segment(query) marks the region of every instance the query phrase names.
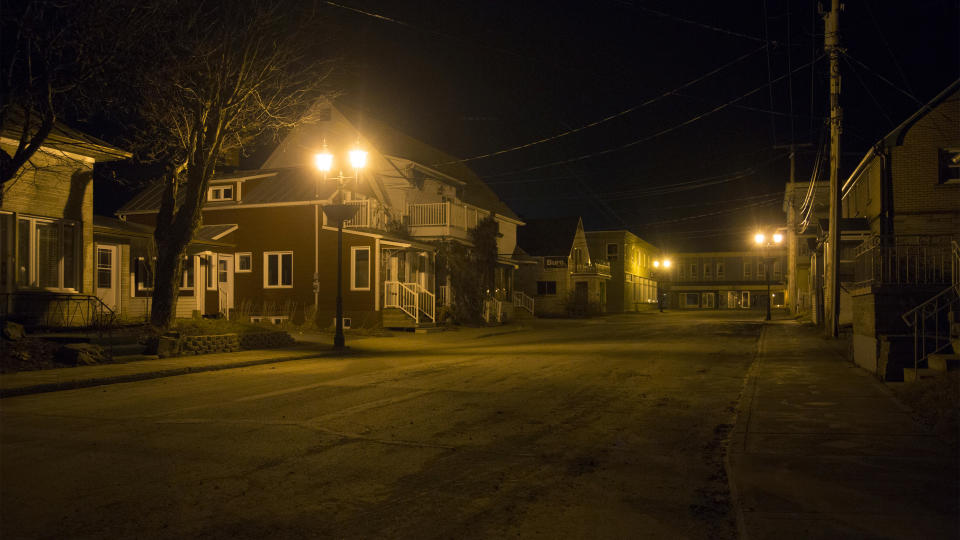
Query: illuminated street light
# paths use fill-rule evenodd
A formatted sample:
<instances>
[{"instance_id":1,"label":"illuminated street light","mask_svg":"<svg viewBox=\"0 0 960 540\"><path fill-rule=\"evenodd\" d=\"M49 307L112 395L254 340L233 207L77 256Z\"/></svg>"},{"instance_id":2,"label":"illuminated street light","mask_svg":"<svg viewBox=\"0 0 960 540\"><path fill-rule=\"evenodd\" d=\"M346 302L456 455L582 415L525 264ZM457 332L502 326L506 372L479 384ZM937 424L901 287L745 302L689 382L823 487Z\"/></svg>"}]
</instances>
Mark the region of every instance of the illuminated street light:
<instances>
[{"instance_id":1,"label":"illuminated street light","mask_svg":"<svg viewBox=\"0 0 960 540\"><path fill-rule=\"evenodd\" d=\"M345 178L341 172L336 178L338 183L334 199L337 203L323 206L323 211L329 220L337 223L338 232L337 253L336 304L334 349L342 349L346 346L343 330L342 283L342 248L343 226L344 222L352 218L358 210L357 206L343 204L342 186ZM367 152L359 148L354 148L348 152L349 161L354 171L354 180L359 184L360 176L360 170L366 166L367 158ZM326 181L326 174L332 169L334 157L324 146L324 150L313 157L316 168L321 172L322 179ZM317 214L316 234L314 288L317 317L319 317L319 270L318 266L319 248L319 217Z\"/></svg>"},{"instance_id":2,"label":"illuminated street light","mask_svg":"<svg viewBox=\"0 0 960 540\"><path fill-rule=\"evenodd\" d=\"M663 310L663 294L661 290L662 273L671 267L671 262L669 259L653 260L654 272L654 276L656 277L657 291L657 298L659 310L662 314ZM661 265L663 268L661 271Z\"/></svg>"},{"instance_id":3,"label":"illuminated street light","mask_svg":"<svg viewBox=\"0 0 960 540\"><path fill-rule=\"evenodd\" d=\"M783 236L780 232L775 232L769 242L764 233L756 233L753 240L762 251L762 257L765 263L765 274L767 289L766 321L771 321L771 308L773 296L771 292L770 275L770 270L775 258L770 256L770 249L777 246L783 242Z\"/></svg>"}]
</instances>

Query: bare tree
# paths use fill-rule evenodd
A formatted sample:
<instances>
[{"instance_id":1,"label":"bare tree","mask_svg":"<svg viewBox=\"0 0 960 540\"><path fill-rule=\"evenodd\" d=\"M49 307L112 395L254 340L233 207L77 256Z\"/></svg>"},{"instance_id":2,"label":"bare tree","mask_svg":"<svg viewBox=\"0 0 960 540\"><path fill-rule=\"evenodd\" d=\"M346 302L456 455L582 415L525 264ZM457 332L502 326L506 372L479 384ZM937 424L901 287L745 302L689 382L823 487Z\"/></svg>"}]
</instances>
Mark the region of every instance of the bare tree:
<instances>
[{"instance_id":1,"label":"bare tree","mask_svg":"<svg viewBox=\"0 0 960 540\"><path fill-rule=\"evenodd\" d=\"M8 187L30 169L30 160L50 135L59 118L65 116L80 120L104 105L129 59L127 52L134 37L132 29L137 27L148 17L149 7L120 0L13 0L4 2L0 11L0 134L13 140L6 148L0 148L0 204Z\"/></svg>"},{"instance_id":2,"label":"bare tree","mask_svg":"<svg viewBox=\"0 0 960 540\"><path fill-rule=\"evenodd\" d=\"M301 11L296 2L264 2L242 0L228 3L217 1L164 2L164 11L155 23L160 30L150 38L151 68L142 70L137 84L141 94L142 154L164 162L163 190L154 236L157 249L157 264L150 323L159 328L167 328L173 319L185 250L200 224L202 203L219 158L227 152L246 147L263 135L275 134L311 119L311 105L329 93L327 86L333 61L321 59L315 42L319 29L310 12Z\"/></svg>"}]
</instances>

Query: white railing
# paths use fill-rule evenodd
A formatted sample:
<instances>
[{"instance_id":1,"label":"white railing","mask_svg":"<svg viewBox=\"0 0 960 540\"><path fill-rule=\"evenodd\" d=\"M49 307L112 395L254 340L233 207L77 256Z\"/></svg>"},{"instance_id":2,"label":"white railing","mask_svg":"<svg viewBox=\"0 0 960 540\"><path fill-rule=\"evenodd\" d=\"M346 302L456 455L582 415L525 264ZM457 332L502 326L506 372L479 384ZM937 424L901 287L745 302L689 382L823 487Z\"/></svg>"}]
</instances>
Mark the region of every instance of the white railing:
<instances>
[{"instance_id":1,"label":"white railing","mask_svg":"<svg viewBox=\"0 0 960 540\"><path fill-rule=\"evenodd\" d=\"M514 291L513 300L515 307L527 310L531 315L534 314L534 298L528 295L521 291Z\"/></svg>"},{"instance_id":2,"label":"white railing","mask_svg":"<svg viewBox=\"0 0 960 540\"><path fill-rule=\"evenodd\" d=\"M407 214L409 217L409 226L447 226L448 207L448 203L427 203L425 204L412 204L407 206Z\"/></svg>"},{"instance_id":3,"label":"white railing","mask_svg":"<svg viewBox=\"0 0 960 540\"><path fill-rule=\"evenodd\" d=\"M386 281L384 291L384 308L398 308L412 318L419 324L422 317L429 318L431 322L435 322L435 295L416 283L406 283L394 281Z\"/></svg>"},{"instance_id":4,"label":"white railing","mask_svg":"<svg viewBox=\"0 0 960 540\"><path fill-rule=\"evenodd\" d=\"M412 204L407 206L408 226L446 226L464 230L473 228L490 213L484 210L460 203L448 201L437 203Z\"/></svg>"},{"instance_id":5,"label":"white railing","mask_svg":"<svg viewBox=\"0 0 960 540\"><path fill-rule=\"evenodd\" d=\"M492 297L484 300L483 311L483 318L486 323L497 322L502 322L502 301Z\"/></svg>"},{"instance_id":6,"label":"white railing","mask_svg":"<svg viewBox=\"0 0 960 540\"><path fill-rule=\"evenodd\" d=\"M351 219L344 222L344 228L364 228L383 229L385 225L383 217L375 200L366 199L368 200L345 201L345 205L358 207L357 213Z\"/></svg>"},{"instance_id":7,"label":"white railing","mask_svg":"<svg viewBox=\"0 0 960 540\"><path fill-rule=\"evenodd\" d=\"M437 303L442 306L450 306L452 301L452 291L450 285L443 285L437 288Z\"/></svg>"},{"instance_id":8,"label":"white railing","mask_svg":"<svg viewBox=\"0 0 960 540\"><path fill-rule=\"evenodd\" d=\"M573 273L592 274L610 275L610 263L592 263L590 264L580 263L573 265Z\"/></svg>"}]
</instances>

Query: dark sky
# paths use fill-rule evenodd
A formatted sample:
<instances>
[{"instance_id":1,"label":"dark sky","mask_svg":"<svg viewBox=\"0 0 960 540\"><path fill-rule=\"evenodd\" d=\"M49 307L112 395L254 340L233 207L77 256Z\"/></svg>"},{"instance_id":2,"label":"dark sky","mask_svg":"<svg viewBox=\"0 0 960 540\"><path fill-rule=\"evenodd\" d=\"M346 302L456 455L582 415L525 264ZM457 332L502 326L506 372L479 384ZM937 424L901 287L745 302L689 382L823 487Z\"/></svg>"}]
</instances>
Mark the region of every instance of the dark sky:
<instances>
[{"instance_id":1,"label":"dark sky","mask_svg":"<svg viewBox=\"0 0 960 540\"><path fill-rule=\"evenodd\" d=\"M783 223L780 202L789 171L786 144L811 144L798 152L797 179L807 181L825 133L827 110L827 61L823 52L823 22L812 0L685 1L583 0L578 2L515 0L340 0L333 2L314 0L319 16L328 22L315 31L328 34L319 55L340 57L338 86L346 103L454 155L464 158L517 213L526 218L582 215L588 229L627 228L668 250L741 247L755 226ZM960 2L953 0L882 1L847 0L841 21L844 127L842 168L848 173L871 145L960 75ZM112 197L98 197L98 211L108 213L123 201L124 192L111 185Z\"/></svg>"},{"instance_id":2,"label":"dark sky","mask_svg":"<svg viewBox=\"0 0 960 540\"><path fill-rule=\"evenodd\" d=\"M824 133L827 111L827 61L823 54L823 23L812 1L685 2L610 0L567 2L432 1L404 2L347 0L319 3L341 32L335 42L348 74L344 101L455 155L468 159L575 131L540 144L469 162L514 210L528 218L582 214L589 229L628 227L647 239L678 249L696 244L736 246L745 236L743 228L784 221L779 202L789 173L786 144L813 144L799 152L797 178L807 180ZM958 76L958 3L954 0L887 2L848 0L841 18L844 125L844 170L850 170L870 146Z\"/></svg>"}]
</instances>

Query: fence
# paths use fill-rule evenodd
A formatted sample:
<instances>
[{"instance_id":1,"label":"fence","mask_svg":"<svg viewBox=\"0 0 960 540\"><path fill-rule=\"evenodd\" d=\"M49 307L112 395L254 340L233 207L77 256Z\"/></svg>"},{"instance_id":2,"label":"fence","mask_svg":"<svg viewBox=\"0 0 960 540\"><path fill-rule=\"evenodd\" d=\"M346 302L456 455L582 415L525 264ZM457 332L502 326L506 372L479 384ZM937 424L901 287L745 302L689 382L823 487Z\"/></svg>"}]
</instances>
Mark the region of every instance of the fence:
<instances>
[{"instance_id":1,"label":"fence","mask_svg":"<svg viewBox=\"0 0 960 540\"><path fill-rule=\"evenodd\" d=\"M854 281L860 284L889 285L944 285L950 283L952 266L950 238L941 236L872 236L854 250Z\"/></svg>"}]
</instances>

